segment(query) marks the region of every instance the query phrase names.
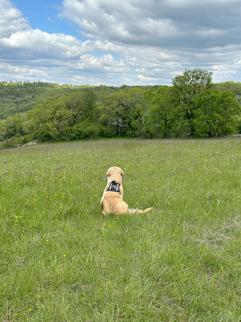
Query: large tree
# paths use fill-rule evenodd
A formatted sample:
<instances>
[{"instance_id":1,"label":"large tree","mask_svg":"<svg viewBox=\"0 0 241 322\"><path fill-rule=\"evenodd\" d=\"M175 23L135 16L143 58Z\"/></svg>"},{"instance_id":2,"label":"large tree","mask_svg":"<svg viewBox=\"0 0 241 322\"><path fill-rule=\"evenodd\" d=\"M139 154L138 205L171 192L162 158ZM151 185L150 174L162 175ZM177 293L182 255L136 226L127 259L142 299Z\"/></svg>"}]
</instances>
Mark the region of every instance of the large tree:
<instances>
[{"instance_id":1,"label":"large tree","mask_svg":"<svg viewBox=\"0 0 241 322\"><path fill-rule=\"evenodd\" d=\"M189 124L190 135L194 135L194 130L192 126L192 120L194 116L194 109L195 107L193 103L196 96L204 92L212 87L212 73L205 70L197 69L187 70L182 74L177 76L173 79L173 83L174 95L175 104L181 107Z\"/></svg>"},{"instance_id":2,"label":"large tree","mask_svg":"<svg viewBox=\"0 0 241 322\"><path fill-rule=\"evenodd\" d=\"M241 108L237 101L232 93L226 91L222 92L215 90L211 89L196 96L193 103L195 108L193 122L194 135L201 137L214 137L232 134L237 132L238 127L240 123Z\"/></svg>"},{"instance_id":3,"label":"large tree","mask_svg":"<svg viewBox=\"0 0 241 322\"><path fill-rule=\"evenodd\" d=\"M184 117L183 112L179 106L176 106L173 100L173 88L167 86L158 88L155 92L151 91L151 95L147 98L149 102L149 108L144 118L144 132L145 136L150 137L182 137L187 135L187 123Z\"/></svg>"}]
</instances>

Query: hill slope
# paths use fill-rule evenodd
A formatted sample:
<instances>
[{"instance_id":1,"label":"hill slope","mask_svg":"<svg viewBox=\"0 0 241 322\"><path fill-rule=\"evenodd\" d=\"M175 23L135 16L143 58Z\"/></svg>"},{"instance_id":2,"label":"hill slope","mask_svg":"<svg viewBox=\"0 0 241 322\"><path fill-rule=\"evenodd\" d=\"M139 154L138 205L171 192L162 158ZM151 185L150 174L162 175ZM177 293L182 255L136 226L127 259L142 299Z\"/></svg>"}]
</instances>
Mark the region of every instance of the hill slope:
<instances>
[{"instance_id":1,"label":"hill slope","mask_svg":"<svg viewBox=\"0 0 241 322\"><path fill-rule=\"evenodd\" d=\"M33 108L37 102L38 103L43 102L50 98L60 95L62 95L67 92L71 91L75 87L69 86L61 86L57 84L45 83L38 82L34 83L10 83L0 82L0 119L4 119L11 115L27 111Z\"/></svg>"}]
</instances>

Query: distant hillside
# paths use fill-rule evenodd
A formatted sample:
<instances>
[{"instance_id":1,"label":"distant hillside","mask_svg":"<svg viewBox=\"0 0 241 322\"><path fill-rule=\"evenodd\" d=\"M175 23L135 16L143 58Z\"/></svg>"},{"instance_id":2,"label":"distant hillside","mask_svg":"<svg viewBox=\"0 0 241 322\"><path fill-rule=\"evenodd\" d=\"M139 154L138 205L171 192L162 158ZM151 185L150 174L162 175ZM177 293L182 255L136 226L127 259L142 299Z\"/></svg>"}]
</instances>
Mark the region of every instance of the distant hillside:
<instances>
[{"instance_id":1,"label":"distant hillside","mask_svg":"<svg viewBox=\"0 0 241 322\"><path fill-rule=\"evenodd\" d=\"M4 82L0 82L0 119L4 119L11 115L21 112L27 111L31 109L38 103L45 102L47 99L57 97L71 91L76 88L75 86L61 85L50 83L34 82L36 83L26 83L20 82L14 83Z\"/></svg>"},{"instance_id":2,"label":"distant hillside","mask_svg":"<svg viewBox=\"0 0 241 322\"><path fill-rule=\"evenodd\" d=\"M0 118L3 119L10 115L16 114L17 113L26 111L32 108L34 104L38 101L45 100L47 95L48 96L60 89L54 85L46 83L0 83Z\"/></svg>"}]
</instances>

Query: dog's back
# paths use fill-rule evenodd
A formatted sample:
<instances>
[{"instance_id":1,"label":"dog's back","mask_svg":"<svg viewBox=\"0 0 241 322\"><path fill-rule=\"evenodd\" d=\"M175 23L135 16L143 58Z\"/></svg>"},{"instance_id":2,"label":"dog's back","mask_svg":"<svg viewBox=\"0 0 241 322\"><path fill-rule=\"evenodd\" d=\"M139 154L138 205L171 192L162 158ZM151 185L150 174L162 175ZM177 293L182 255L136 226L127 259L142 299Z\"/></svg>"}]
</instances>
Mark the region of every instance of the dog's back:
<instances>
[{"instance_id":1,"label":"dog's back","mask_svg":"<svg viewBox=\"0 0 241 322\"><path fill-rule=\"evenodd\" d=\"M128 206L122 199L121 195L118 193L110 191L106 191L103 200L103 213L106 215L110 214L114 214L119 215L124 214L128 212Z\"/></svg>"},{"instance_id":2,"label":"dog's back","mask_svg":"<svg viewBox=\"0 0 241 322\"><path fill-rule=\"evenodd\" d=\"M122 176L124 175L124 171L121 168L113 166L107 170L107 184L104 190L101 200L101 205L103 214L106 215L113 214L117 215L132 214L130 215L139 214L143 214L149 212L154 208L148 208L144 210L136 209L129 209L128 205L123 199L123 191Z\"/></svg>"}]
</instances>

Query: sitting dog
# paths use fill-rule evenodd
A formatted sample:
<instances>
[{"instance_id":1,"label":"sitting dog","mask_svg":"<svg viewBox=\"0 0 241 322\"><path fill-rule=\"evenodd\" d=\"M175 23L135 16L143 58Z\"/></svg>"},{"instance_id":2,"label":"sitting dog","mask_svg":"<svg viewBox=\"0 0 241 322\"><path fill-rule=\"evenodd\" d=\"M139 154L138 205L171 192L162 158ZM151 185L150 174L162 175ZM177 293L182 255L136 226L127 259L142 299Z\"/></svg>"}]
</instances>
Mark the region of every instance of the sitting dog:
<instances>
[{"instance_id":1,"label":"sitting dog","mask_svg":"<svg viewBox=\"0 0 241 322\"><path fill-rule=\"evenodd\" d=\"M107 171L107 184L105 188L100 202L102 209L102 211L105 216L111 214L119 215L130 214L143 214L149 212L154 208L148 208L144 210L136 209L130 209L127 204L123 199L123 195L124 191L123 188L122 179L124 172L120 167L112 166Z\"/></svg>"}]
</instances>

